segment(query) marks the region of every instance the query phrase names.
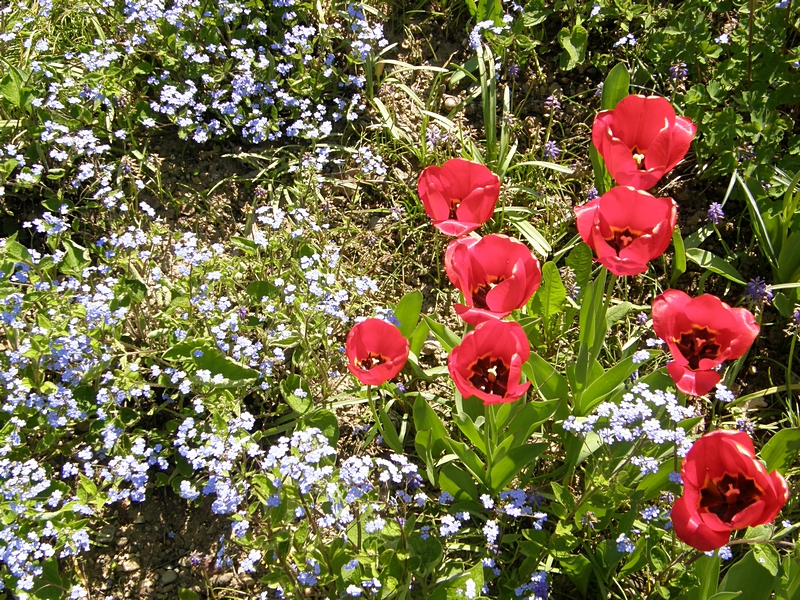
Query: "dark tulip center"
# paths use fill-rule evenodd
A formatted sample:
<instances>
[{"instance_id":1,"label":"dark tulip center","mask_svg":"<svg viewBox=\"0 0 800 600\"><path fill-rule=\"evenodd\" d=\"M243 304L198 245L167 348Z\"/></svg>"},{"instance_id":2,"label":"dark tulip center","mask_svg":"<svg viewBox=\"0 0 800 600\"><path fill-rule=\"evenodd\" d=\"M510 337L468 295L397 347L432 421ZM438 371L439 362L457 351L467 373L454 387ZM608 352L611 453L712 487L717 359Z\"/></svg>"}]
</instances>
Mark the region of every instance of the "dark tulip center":
<instances>
[{"instance_id":1,"label":"dark tulip center","mask_svg":"<svg viewBox=\"0 0 800 600\"><path fill-rule=\"evenodd\" d=\"M477 359L469 368L472 374L469 378L470 383L476 388L486 393L505 397L508 386L509 367L500 359L494 359L489 355Z\"/></svg>"},{"instance_id":2,"label":"dark tulip center","mask_svg":"<svg viewBox=\"0 0 800 600\"><path fill-rule=\"evenodd\" d=\"M642 232L631 231L630 228L620 229L612 227L611 230L613 234L611 238L605 238L609 245L613 247L616 251L618 255L620 251L626 248L636 239L642 236Z\"/></svg>"},{"instance_id":3,"label":"dark tulip center","mask_svg":"<svg viewBox=\"0 0 800 600\"><path fill-rule=\"evenodd\" d=\"M460 205L463 199L454 198L450 198L450 206L449 219L453 220L457 219L456 210Z\"/></svg>"},{"instance_id":4,"label":"dark tulip center","mask_svg":"<svg viewBox=\"0 0 800 600\"><path fill-rule=\"evenodd\" d=\"M720 347L715 341L716 332L705 327L693 325L691 331L680 334L679 338L675 340L678 347L682 355L688 360L690 370L699 370L699 361L702 359L714 359L719 355Z\"/></svg>"},{"instance_id":5,"label":"dark tulip center","mask_svg":"<svg viewBox=\"0 0 800 600\"><path fill-rule=\"evenodd\" d=\"M365 370L369 370L374 367L381 364L388 362L389 360L388 358L380 354L369 352L366 358L357 361L357 363L361 368Z\"/></svg>"},{"instance_id":6,"label":"dark tulip center","mask_svg":"<svg viewBox=\"0 0 800 600\"><path fill-rule=\"evenodd\" d=\"M730 524L735 515L760 499L762 490L756 484L754 480L749 478L742 474L733 475L726 473L723 477L713 480L709 477L700 492L701 496L699 508L718 516L723 523Z\"/></svg>"},{"instance_id":7,"label":"dark tulip center","mask_svg":"<svg viewBox=\"0 0 800 600\"><path fill-rule=\"evenodd\" d=\"M488 277L486 282L479 284L476 288L472 290L472 295L473 307L481 309L487 309L489 308L486 301L486 297L489 291L505 280L505 276L492 276Z\"/></svg>"}]
</instances>

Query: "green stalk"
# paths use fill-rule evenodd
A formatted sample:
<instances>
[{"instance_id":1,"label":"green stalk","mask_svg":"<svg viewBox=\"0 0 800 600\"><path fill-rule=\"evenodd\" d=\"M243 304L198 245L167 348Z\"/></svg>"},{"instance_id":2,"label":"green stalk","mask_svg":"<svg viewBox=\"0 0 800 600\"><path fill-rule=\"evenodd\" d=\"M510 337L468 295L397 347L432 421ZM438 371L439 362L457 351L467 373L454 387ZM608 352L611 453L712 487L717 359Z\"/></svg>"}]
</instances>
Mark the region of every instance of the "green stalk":
<instances>
[{"instance_id":1,"label":"green stalk","mask_svg":"<svg viewBox=\"0 0 800 600\"><path fill-rule=\"evenodd\" d=\"M489 404L484 405L485 418L484 427L484 441L486 448L486 477L485 484L493 494L495 491L492 485L493 456L495 451L496 425L493 405Z\"/></svg>"}]
</instances>

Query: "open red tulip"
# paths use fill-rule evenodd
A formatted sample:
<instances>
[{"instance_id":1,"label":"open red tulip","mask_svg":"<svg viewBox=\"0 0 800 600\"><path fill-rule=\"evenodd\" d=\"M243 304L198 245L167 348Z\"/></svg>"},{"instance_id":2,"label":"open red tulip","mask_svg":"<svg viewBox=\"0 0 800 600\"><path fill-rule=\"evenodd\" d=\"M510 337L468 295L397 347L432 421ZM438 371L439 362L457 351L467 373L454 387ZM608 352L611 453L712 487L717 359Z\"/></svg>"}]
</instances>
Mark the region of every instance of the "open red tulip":
<instances>
[{"instance_id":1,"label":"open red tulip","mask_svg":"<svg viewBox=\"0 0 800 600\"><path fill-rule=\"evenodd\" d=\"M705 552L717 549L728 543L731 531L773 522L788 499L789 491L783 476L776 471L768 474L764 466L756 457L752 441L746 433L724 430L717 430L701 437L694 443L684 460L681 473L684 484L684 494L674 503L671 518L677 537L688 545Z\"/></svg>"},{"instance_id":2,"label":"open red tulip","mask_svg":"<svg viewBox=\"0 0 800 600\"><path fill-rule=\"evenodd\" d=\"M409 353L409 343L397 327L380 319L372 318L357 324L353 327L348 335L345 346L345 351L348 361L348 369L363 385L379 385L393 378L401 371L407 360Z\"/></svg>"},{"instance_id":3,"label":"open red tulip","mask_svg":"<svg viewBox=\"0 0 800 600\"><path fill-rule=\"evenodd\" d=\"M668 346L674 360L667 364L667 369L679 390L694 396L701 396L709 392L721 379L720 374L714 369L727 360L737 358L746 353L759 333L760 328L751 312L743 308L732 308L715 296L706 294L693 298L678 290L667 290L656 298L652 306L653 327L656 333Z\"/></svg>"},{"instance_id":4,"label":"open red tulip","mask_svg":"<svg viewBox=\"0 0 800 600\"><path fill-rule=\"evenodd\" d=\"M501 319L526 304L541 283L541 271L539 262L522 242L504 235L493 234L485 237L466 237L450 242L445 255L445 265L448 278L463 294L466 305L456 304L455 311L466 322L473 325L492 319Z\"/></svg>"},{"instance_id":5,"label":"open red tulip","mask_svg":"<svg viewBox=\"0 0 800 600\"><path fill-rule=\"evenodd\" d=\"M443 233L452 236L463 236L476 229L491 218L499 196L500 186L500 179L486 167L478 163L456 158L445 162L441 167L433 165L423 170L418 182L418 193L426 211L433 221L433 225Z\"/></svg>"},{"instance_id":6,"label":"open red tulip","mask_svg":"<svg viewBox=\"0 0 800 600\"><path fill-rule=\"evenodd\" d=\"M628 187L615 187L602 196L574 209L577 217L577 225L580 236L594 250L598 261L617 276L635 275L646 272L649 261L663 254L670 242L677 219L677 206L672 198L657 198L643 191Z\"/></svg>"},{"instance_id":7,"label":"open red tulip","mask_svg":"<svg viewBox=\"0 0 800 600\"><path fill-rule=\"evenodd\" d=\"M686 155L697 129L690 119L676 115L672 105L664 98L655 96L630 95L621 100L613 110L600 111L595 119L592 130L592 141L602 157L611 176L619 185L629 185L642 190L650 189Z\"/></svg>"},{"instance_id":8,"label":"open red tulip","mask_svg":"<svg viewBox=\"0 0 800 600\"><path fill-rule=\"evenodd\" d=\"M522 327L518 323L495 320L490 320L482 323L465 335L461 344L453 349L448 360L448 370L458 390L465 398L473 396L483 399L484 405L513 402L523 396L530 386L530 382L520 383L523 364L530 358L530 345Z\"/></svg>"}]
</instances>

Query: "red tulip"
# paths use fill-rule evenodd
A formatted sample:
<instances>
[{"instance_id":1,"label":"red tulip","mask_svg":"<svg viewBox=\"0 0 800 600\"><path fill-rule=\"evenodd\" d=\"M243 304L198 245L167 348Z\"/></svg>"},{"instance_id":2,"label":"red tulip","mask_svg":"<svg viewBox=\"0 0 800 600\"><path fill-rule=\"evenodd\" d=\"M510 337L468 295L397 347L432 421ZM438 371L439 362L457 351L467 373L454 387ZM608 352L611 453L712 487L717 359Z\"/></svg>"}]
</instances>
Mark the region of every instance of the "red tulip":
<instances>
[{"instance_id":1,"label":"red tulip","mask_svg":"<svg viewBox=\"0 0 800 600\"><path fill-rule=\"evenodd\" d=\"M746 353L759 333L759 327L752 313L742 308L733 308L716 297L708 294L693 298L678 290L668 290L656 298L652 306L653 327L656 333L668 346L674 360L666 366L678 389L690 395L699 396L707 394L722 378L715 369L727 360L737 358Z\"/></svg>"},{"instance_id":2,"label":"red tulip","mask_svg":"<svg viewBox=\"0 0 800 600\"><path fill-rule=\"evenodd\" d=\"M684 484L683 496L674 502L671 517L676 536L688 545L705 552L717 549L728 543L731 531L773 522L788 499L789 491L784 479L776 470L768 474L762 463L756 458L753 444L747 433L718 430L701 437L695 442L684 460L681 473Z\"/></svg>"},{"instance_id":3,"label":"red tulip","mask_svg":"<svg viewBox=\"0 0 800 600\"><path fill-rule=\"evenodd\" d=\"M500 179L486 167L480 164L457 158L447 161L441 167L433 165L423 170L418 183L418 193L428 215L432 218L434 226L446 235L455 236L463 236L476 229L491 218L499 196Z\"/></svg>"},{"instance_id":4,"label":"red tulip","mask_svg":"<svg viewBox=\"0 0 800 600\"><path fill-rule=\"evenodd\" d=\"M405 364L409 354L409 342L395 326L380 319L372 318L357 324L353 327L348 335L345 346L345 351L348 361L348 369L363 385L379 385L395 377L402 369Z\"/></svg>"},{"instance_id":5,"label":"red tulip","mask_svg":"<svg viewBox=\"0 0 800 600\"><path fill-rule=\"evenodd\" d=\"M598 261L614 274L620 276L645 273L649 261L663 254L670 242L677 219L677 204L670 198L656 198L645 192L629 187L615 187L602 196L574 209L577 217L577 225L580 236L595 252Z\"/></svg>"},{"instance_id":6,"label":"red tulip","mask_svg":"<svg viewBox=\"0 0 800 600\"><path fill-rule=\"evenodd\" d=\"M530 348L528 340L522 328L518 323L495 320L490 320L482 323L465 335L461 344L453 349L448 360L448 370L458 390L465 398L475 396L483 400L484 405L513 402L523 396L530 386L530 382L520 383L522 365L530 358Z\"/></svg>"},{"instance_id":7,"label":"red tulip","mask_svg":"<svg viewBox=\"0 0 800 600\"><path fill-rule=\"evenodd\" d=\"M592 130L592 140L597 150L603 158L610 175L621 185L628 185L645 190L650 189L686 155L697 129L690 119L678 116L669 102L663 98L655 96L630 95L620 101L613 110L601 111L595 119Z\"/></svg>"},{"instance_id":8,"label":"red tulip","mask_svg":"<svg viewBox=\"0 0 800 600\"><path fill-rule=\"evenodd\" d=\"M446 272L451 282L463 293L466 305L457 304L454 309L464 321L473 325L492 319L502 319L514 310L523 307L539 286L541 281L541 271L539 262L522 242L504 235L493 234L482 238L466 237L450 242L445 255Z\"/></svg>"}]
</instances>

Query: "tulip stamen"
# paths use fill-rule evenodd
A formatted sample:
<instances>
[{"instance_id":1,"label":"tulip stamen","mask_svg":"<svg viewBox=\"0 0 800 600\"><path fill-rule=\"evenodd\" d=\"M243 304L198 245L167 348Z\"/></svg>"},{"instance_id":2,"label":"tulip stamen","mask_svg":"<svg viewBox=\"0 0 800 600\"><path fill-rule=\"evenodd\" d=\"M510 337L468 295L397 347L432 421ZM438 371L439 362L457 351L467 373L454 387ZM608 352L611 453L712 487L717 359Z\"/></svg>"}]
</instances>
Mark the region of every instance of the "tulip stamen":
<instances>
[{"instance_id":1,"label":"tulip stamen","mask_svg":"<svg viewBox=\"0 0 800 600\"><path fill-rule=\"evenodd\" d=\"M388 362L388 358L380 354L369 352L366 358L359 360L358 364L361 368L365 370L369 370L378 365Z\"/></svg>"},{"instance_id":2,"label":"tulip stamen","mask_svg":"<svg viewBox=\"0 0 800 600\"><path fill-rule=\"evenodd\" d=\"M472 296L473 306L476 308L488 310L489 309L486 299L488 292L506 279L503 275L495 277L491 277L484 283L479 284L476 289L472 290Z\"/></svg>"},{"instance_id":3,"label":"tulip stamen","mask_svg":"<svg viewBox=\"0 0 800 600\"><path fill-rule=\"evenodd\" d=\"M456 212L462 201L462 199L455 198L451 198L450 200L449 215L449 219L454 220L458 218Z\"/></svg>"},{"instance_id":4,"label":"tulip stamen","mask_svg":"<svg viewBox=\"0 0 800 600\"><path fill-rule=\"evenodd\" d=\"M635 147L632 151L632 156L637 165L637 170L647 170L644 164L645 154L641 152Z\"/></svg>"},{"instance_id":5,"label":"tulip stamen","mask_svg":"<svg viewBox=\"0 0 800 600\"><path fill-rule=\"evenodd\" d=\"M726 473L723 477L715 480L708 478L704 486L700 491L700 499L699 508L718 516L723 523L730 524L734 517L743 510L760 499L762 492L754 480L740 473L734 475Z\"/></svg>"},{"instance_id":6,"label":"tulip stamen","mask_svg":"<svg viewBox=\"0 0 800 600\"><path fill-rule=\"evenodd\" d=\"M613 236L610 238L606 238L607 243L617 251L617 254L632 244L632 242L643 235L641 232L631 231L629 227L623 230L611 227L611 229Z\"/></svg>"},{"instance_id":7,"label":"tulip stamen","mask_svg":"<svg viewBox=\"0 0 800 600\"><path fill-rule=\"evenodd\" d=\"M500 359L492 359L491 355L487 355L477 359L470 367L472 374L469 378L470 383L476 388L486 393L504 396L507 392L509 372L508 366Z\"/></svg>"},{"instance_id":8,"label":"tulip stamen","mask_svg":"<svg viewBox=\"0 0 800 600\"><path fill-rule=\"evenodd\" d=\"M719 355L720 349L720 345L715 341L716 331L710 330L706 327L701 327L697 325L692 325L692 331L681 333L679 338L675 341L681 353L687 360L689 364L689 368L693 370L698 370L700 360L707 359L715 359Z\"/></svg>"}]
</instances>

